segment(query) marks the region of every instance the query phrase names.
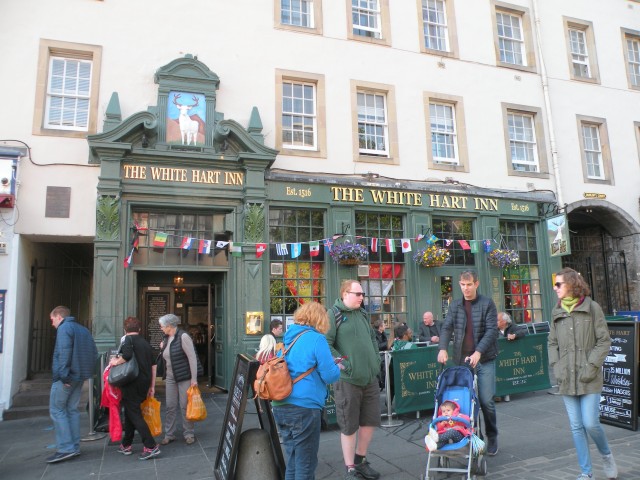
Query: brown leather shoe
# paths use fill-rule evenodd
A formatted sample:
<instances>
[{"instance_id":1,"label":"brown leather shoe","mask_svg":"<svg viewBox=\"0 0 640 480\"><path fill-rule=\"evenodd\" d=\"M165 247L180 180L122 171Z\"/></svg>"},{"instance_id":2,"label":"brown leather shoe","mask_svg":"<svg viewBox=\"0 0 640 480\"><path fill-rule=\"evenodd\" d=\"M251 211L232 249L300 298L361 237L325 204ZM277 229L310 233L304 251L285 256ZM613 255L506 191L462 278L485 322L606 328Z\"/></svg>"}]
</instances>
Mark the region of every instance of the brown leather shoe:
<instances>
[{"instance_id":1,"label":"brown leather shoe","mask_svg":"<svg viewBox=\"0 0 640 480\"><path fill-rule=\"evenodd\" d=\"M195 441L195 437L186 437L185 440L186 444L189 445L193 444Z\"/></svg>"},{"instance_id":2,"label":"brown leather shoe","mask_svg":"<svg viewBox=\"0 0 640 480\"><path fill-rule=\"evenodd\" d=\"M164 437L160 442L161 445L167 445L175 440L175 438L169 437Z\"/></svg>"}]
</instances>

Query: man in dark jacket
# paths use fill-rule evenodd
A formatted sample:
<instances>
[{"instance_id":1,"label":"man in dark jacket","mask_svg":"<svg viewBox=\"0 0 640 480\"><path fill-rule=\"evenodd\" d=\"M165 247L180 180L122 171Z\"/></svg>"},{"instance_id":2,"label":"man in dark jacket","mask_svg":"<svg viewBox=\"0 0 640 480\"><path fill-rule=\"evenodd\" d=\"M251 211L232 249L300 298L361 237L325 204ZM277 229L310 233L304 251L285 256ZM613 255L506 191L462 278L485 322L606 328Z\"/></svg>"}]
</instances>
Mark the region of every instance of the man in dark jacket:
<instances>
[{"instance_id":1,"label":"man in dark jacket","mask_svg":"<svg viewBox=\"0 0 640 480\"><path fill-rule=\"evenodd\" d=\"M451 304L440 331L438 362L446 363L448 359L447 349L453 332L455 334L452 352L453 356L453 361L457 366L468 362L472 368L476 369L478 380L478 394L481 408L483 413L486 435L488 440L487 447L487 454L493 456L498 452L498 435L496 413L494 400L495 388L495 359L498 353L497 339L498 335L496 306L490 298L477 293L479 283L476 271L466 270L461 273L459 282L464 298L454 300Z\"/></svg>"},{"instance_id":2,"label":"man in dark jacket","mask_svg":"<svg viewBox=\"0 0 640 480\"><path fill-rule=\"evenodd\" d=\"M53 382L50 395L50 414L55 428L57 452L46 459L47 463L56 463L80 455L80 414L78 408L82 386L85 380L93 376L98 353L95 343L89 330L76 322L74 317L70 317L70 308L58 305L51 313L50 318L53 327L57 329L52 368L52 378Z\"/></svg>"},{"instance_id":3,"label":"man in dark jacket","mask_svg":"<svg viewBox=\"0 0 640 480\"><path fill-rule=\"evenodd\" d=\"M423 322L419 325L418 332L418 342L430 342L431 344L435 344L439 342L439 337L440 331L439 325L435 323L433 313L429 311L423 313Z\"/></svg>"}]
</instances>

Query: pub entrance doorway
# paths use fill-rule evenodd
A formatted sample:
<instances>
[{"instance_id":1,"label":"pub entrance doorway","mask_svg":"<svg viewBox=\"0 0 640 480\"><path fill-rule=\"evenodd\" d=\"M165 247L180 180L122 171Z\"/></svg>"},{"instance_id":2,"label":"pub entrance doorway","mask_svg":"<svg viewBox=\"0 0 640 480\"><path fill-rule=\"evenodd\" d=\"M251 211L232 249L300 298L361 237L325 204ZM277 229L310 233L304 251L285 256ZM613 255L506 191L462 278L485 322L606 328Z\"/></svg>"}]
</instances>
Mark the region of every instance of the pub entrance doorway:
<instances>
[{"instance_id":1,"label":"pub entrance doorway","mask_svg":"<svg viewBox=\"0 0 640 480\"><path fill-rule=\"evenodd\" d=\"M156 355L160 350L160 344L162 340L162 332L159 327L158 318L170 312L181 318L180 328L188 332L192 337L197 354L203 366L207 380L207 385L222 388L226 385L226 347L225 282L226 274L222 272L173 272L139 271L138 278L137 312L143 326L143 333L150 343Z\"/></svg>"}]
</instances>

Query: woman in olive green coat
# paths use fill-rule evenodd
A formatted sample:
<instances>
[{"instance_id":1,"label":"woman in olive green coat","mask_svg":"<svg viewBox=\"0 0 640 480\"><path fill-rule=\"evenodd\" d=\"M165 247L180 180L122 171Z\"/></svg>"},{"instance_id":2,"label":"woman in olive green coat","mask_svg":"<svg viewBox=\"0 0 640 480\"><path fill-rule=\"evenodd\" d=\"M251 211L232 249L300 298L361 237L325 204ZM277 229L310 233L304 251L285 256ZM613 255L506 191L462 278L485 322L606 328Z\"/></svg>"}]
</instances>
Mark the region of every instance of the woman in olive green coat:
<instances>
[{"instance_id":1,"label":"woman in olive green coat","mask_svg":"<svg viewBox=\"0 0 640 480\"><path fill-rule=\"evenodd\" d=\"M593 478L587 434L591 437L603 459L603 468L608 478L613 479L617 478L617 468L604 431L599 420L599 403L603 384L602 373L602 366L608 353L611 342L607 325L601 307L589 297L590 289L579 273L569 268L565 268L556 274L556 282L554 286L559 302L552 312L552 319L548 341L549 360L566 407L579 465L582 471L577 480Z\"/></svg>"}]
</instances>

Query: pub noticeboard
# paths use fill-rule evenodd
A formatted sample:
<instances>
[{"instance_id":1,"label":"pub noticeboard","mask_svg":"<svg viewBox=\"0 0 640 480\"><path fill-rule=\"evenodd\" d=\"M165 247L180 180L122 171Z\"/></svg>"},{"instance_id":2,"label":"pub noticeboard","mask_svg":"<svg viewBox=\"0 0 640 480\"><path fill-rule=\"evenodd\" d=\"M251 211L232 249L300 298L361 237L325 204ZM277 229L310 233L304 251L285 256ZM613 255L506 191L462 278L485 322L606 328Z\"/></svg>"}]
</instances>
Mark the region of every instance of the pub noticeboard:
<instances>
[{"instance_id":1,"label":"pub noticeboard","mask_svg":"<svg viewBox=\"0 0 640 480\"><path fill-rule=\"evenodd\" d=\"M603 388L600 400L600 419L604 423L636 431L638 427L638 390L637 386L638 364L638 350L639 346L638 337L638 322L620 321L607 321L611 338L610 351L603 364Z\"/></svg>"},{"instance_id":2,"label":"pub noticeboard","mask_svg":"<svg viewBox=\"0 0 640 480\"><path fill-rule=\"evenodd\" d=\"M252 384L259 366L259 362L243 354L238 354L228 398L214 469L215 480L234 480L237 455L244 417L250 392L253 398L253 391ZM275 461L280 475L280 479L284 479L285 469L285 464L272 411L268 401L257 398L254 401L261 428L269 433Z\"/></svg>"},{"instance_id":3,"label":"pub noticeboard","mask_svg":"<svg viewBox=\"0 0 640 480\"><path fill-rule=\"evenodd\" d=\"M169 312L169 303L170 297L168 292L148 292L145 297L147 318L147 334L149 342L154 349L159 350L159 346L163 338L163 333L157 320Z\"/></svg>"}]
</instances>

